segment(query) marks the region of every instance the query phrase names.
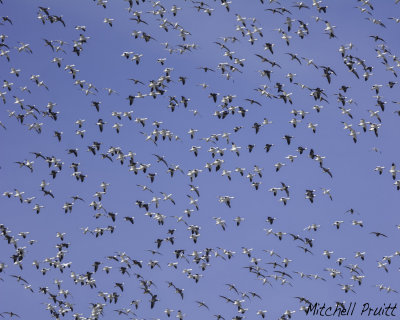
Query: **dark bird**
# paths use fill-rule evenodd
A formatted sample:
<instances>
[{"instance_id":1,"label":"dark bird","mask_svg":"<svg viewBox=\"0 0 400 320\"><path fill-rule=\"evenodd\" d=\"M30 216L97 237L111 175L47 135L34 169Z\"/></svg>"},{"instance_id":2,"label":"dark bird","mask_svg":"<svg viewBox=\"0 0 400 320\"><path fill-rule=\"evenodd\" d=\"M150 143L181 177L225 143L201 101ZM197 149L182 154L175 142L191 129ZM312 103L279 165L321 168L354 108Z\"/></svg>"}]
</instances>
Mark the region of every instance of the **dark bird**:
<instances>
[{"instance_id":1,"label":"dark bird","mask_svg":"<svg viewBox=\"0 0 400 320\"><path fill-rule=\"evenodd\" d=\"M373 234L377 237L381 237L379 236L383 237L386 237L387 239L388 236L380 232L370 232L370 234Z\"/></svg>"},{"instance_id":2,"label":"dark bird","mask_svg":"<svg viewBox=\"0 0 400 320\"><path fill-rule=\"evenodd\" d=\"M290 145L291 141L293 138L293 136L287 135L286 135L281 139L285 139L288 145Z\"/></svg>"}]
</instances>

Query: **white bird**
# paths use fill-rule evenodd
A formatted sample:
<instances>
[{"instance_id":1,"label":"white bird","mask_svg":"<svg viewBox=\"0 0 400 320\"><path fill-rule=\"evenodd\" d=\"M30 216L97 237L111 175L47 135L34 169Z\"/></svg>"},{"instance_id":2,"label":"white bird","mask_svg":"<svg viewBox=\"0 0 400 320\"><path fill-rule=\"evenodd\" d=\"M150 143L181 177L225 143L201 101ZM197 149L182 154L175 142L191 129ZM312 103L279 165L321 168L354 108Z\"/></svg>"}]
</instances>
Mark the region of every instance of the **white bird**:
<instances>
[{"instance_id":1,"label":"white bird","mask_svg":"<svg viewBox=\"0 0 400 320\"><path fill-rule=\"evenodd\" d=\"M316 128L318 125L319 124L314 124L310 122L309 124L308 122L308 128L312 129L313 133L316 133Z\"/></svg>"},{"instance_id":2,"label":"white bird","mask_svg":"<svg viewBox=\"0 0 400 320\"><path fill-rule=\"evenodd\" d=\"M278 172L279 171L281 167L285 166L285 164L280 162L279 162L274 165L276 169L275 171Z\"/></svg>"},{"instance_id":3,"label":"white bird","mask_svg":"<svg viewBox=\"0 0 400 320\"><path fill-rule=\"evenodd\" d=\"M260 317L265 318L265 316L267 312L267 310L258 310L256 314L262 316Z\"/></svg>"},{"instance_id":4,"label":"white bird","mask_svg":"<svg viewBox=\"0 0 400 320\"><path fill-rule=\"evenodd\" d=\"M379 261L377 261L378 263L378 268L381 268L385 270L385 272L388 272L387 263L383 263Z\"/></svg>"},{"instance_id":5,"label":"white bird","mask_svg":"<svg viewBox=\"0 0 400 320\"><path fill-rule=\"evenodd\" d=\"M287 159L291 161L291 162L295 161L293 160L297 158L297 156L295 155L289 155L285 157Z\"/></svg>"},{"instance_id":6,"label":"white bird","mask_svg":"<svg viewBox=\"0 0 400 320\"><path fill-rule=\"evenodd\" d=\"M375 172L376 170L379 174L380 176L383 172L383 169L386 167L382 166L376 166L374 170Z\"/></svg>"},{"instance_id":7,"label":"white bird","mask_svg":"<svg viewBox=\"0 0 400 320\"><path fill-rule=\"evenodd\" d=\"M400 170L396 170L396 166L395 163L392 163L390 170L389 168L389 172L391 175L393 180L397 179L396 178L397 171L398 173L399 171Z\"/></svg>"},{"instance_id":8,"label":"white bird","mask_svg":"<svg viewBox=\"0 0 400 320\"><path fill-rule=\"evenodd\" d=\"M235 222L238 227L241 223L242 222L246 219L243 218L238 216L239 217L236 217L233 219Z\"/></svg>"},{"instance_id":9,"label":"white bird","mask_svg":"<svg viewBox=\"0 0 400 320\"><path fill-rule=\"evenodd\" d=\"M107 24L111 27L113 26L113 23L114 19L112 18L104 18L103 22Z\"/></svg>"},{"instance_id":10,"label":"white bird","mask_svg":"<svg viewBox=\"0 0 400 320\"><path fill-rule=\"evenodd\" d=\"M231 180L231 171L227 170L224 169L222 172L222 176L226 176L229 180L230 182Z\"/></svg>"},{"instance_id":11,"label":"white bird","mask_svg":"<svg viewBox=\"0 0 400 320\"><path fill-rule=\"evenodd\" d=\"M290 198L288 197L282 197L278 200L282 202L283 202L284 205L286 205L289 199L290 201Z\"/></svg>"},{"instance_id":12,"label":"white bird","mask_svg":"<svg viewBox=\"0 0 400 320\"><path fill-rule=\"evenodd\" d=\"M241 148L240 146L236 146L236 144L232 142L232 146L230 150L230 151L235 152L238 157L240 154L240 152L239 152Z\"/></svg>"},{"instance_id":13,"label":"white bird","mask_svg":"<svg viewBox=\"0 0 400 320\"><path fill-rule=\"evenodd\" d=\"M330 189L322 188L321 188L323 192L324 195L328 195L331 201L332 199L333 201L332 195L331 197Z\"/></svg>"},{"instance_id":14,"label":"white bird","mask_svg":"<svg viewBox=\"0 0 400 320\"><path fill-rule=\"evenodd\" d=\"M213 217L213 218L216 222L216 224L221 226L221 227L225 232L226 226L226 221L224 220L220 217Z\"/></svg>"},{"instance_id":15,"label":"white bird","mask_svg":"<svg viewBox=\"0 0 400 320\"><path fill-rule=\"evenodd\" d=\"M352 289L353 285L343 284L337 284L342 287L340 288L346 292L346 293L350 291L352 291L354 293L356 292Z\"/></svg>"},{"instance_id":16,"label":"white bird","mask_svg":"<svg viewBox=\"0 0 400 320\"><path fill-rule=\"evenodd\" d=\"M363 221L359 220L360 221L354 220L352 221L352 225L363 227Z\"/></svg>"},{"instance_id":17,"label":"white bird","mask_svg":"<svg viewBox=\"0 0 400 320\"><path fill-rule=\"evenodd\" d=\"M339 229L341 224L345 221L339 220L337 221L336 221L332 224L338 229Z\"/></svg>"},{"instance_id":18,"label":"white bird","mask_svg":"<svg viewBox=\"0 0 400 320\"><path fill-rule=\"evenodd\" d=\"M234 198L233 196L219 196L218 198L220 203L225 203L230 209L231 207L231 200L235 199Z\"/></svg>"},{"instance_id":19,"label":"white bird","mask_svg":"<svg viewBox=\"0 0 400 320\"><path fill-rule=\"evenodd\" d=\"M358 257L362 259L360 260L364 260L365 258L365 254L367 253L358 251L355 253L355 258L359 258Z\"/></svg>"},{"instance_id":20,"label":"white bird","mask_svg":"<svg viewBox=\"0 0 400 320\"><path fill-rule=\"evenodd\" d=\"M172 199L172 194L167 194L163 192L159 192L163 195L163 201L169 200L170 201L175 205L176 204L173 198Z\"/></svg>"}]
</instances>

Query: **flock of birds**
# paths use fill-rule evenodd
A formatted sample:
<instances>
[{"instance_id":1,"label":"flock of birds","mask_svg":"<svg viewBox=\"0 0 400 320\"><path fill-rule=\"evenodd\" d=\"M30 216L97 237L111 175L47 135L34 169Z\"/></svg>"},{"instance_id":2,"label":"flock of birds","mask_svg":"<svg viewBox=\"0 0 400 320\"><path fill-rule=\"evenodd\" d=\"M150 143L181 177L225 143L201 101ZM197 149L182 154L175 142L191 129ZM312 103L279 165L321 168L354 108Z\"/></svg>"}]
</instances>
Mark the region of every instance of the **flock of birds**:
<instances>
[{"instance_id":1,"label":"flock of birds","mask_svg":"<svg viewBox=\"0 0 400 320\"><path fill-rule=\"evenodd\" d=\"M324 294L308 290L332 290L337 305L344 306L364 290L371 295L398 294L395 280L400 270L400 248L394 249L400 224L393 225L389 212L371 220L371 213L358 209L369 196L355 196L360 185L367 189L371 174L390 200L398 198L400 179L395 140L400 115L397 78L400 60L386 35L386 30L397 30L400 17L392 17L395 11L378 13L382 2L367 0L329 2L317 1L258 0L244 5L232 0L179 0L174 2L149 0L92 0L84 4L87 16L73 16L74 1L57 4L58 8L29 3L36 11L20 8L10 0L0 0L0 63L4 79L0 90L2 145L5 153L1 155L2 220L0 226L0 318L9 319L45 316L56 319L93 320L115 317L131 319L275 319L306 318L309 306ZM337 9L354 18L352 26L372 33L343 45L346 32L330 18L331 10L337 10L332 19L340 19ZM364 169L361 152L380 162L353 179L342 159L355 158L354 166ZM124 31L124 51L114 54ZM41 34L27 32L30 25ZM389 3L398 11L398 0ZM21 66L41 72L30 73ZM346 184L346 193L337 191ZM348 150L338 155L338 148Z\"/></svg>"}]
</instances>

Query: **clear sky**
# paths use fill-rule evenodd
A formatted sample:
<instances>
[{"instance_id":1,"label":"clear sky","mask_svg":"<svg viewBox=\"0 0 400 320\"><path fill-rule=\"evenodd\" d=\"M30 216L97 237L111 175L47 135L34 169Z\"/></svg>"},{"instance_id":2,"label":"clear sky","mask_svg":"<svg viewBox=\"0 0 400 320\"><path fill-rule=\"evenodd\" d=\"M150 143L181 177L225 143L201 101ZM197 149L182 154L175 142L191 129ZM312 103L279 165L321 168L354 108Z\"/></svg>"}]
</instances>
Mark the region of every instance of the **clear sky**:
<instances>
[{"instance_id":1,"label":"clear sky","mask_svg":"<svg viewBox=\"0 0 400 320\"><path fill-rule=\"evenodd\" d=\"M298 297L334 307L336 301L356 302L359 317L364 302L376 307L398 302L400 256L399 239L399 166L400 100L398 87L400 8L396 1L250 1L161 1L83 0L51 1L2 0L0 6L0 69L3 74L0 101L0 194L0 315L5 318L64 319L168 319L165 309L172 309L171 318L180 318L179 309L186 319L210 319L219 314L226 319L261 318L261 310L267 310L266 319L288 318L288 309L296 319L319 318L303 313ZM106 297L117 294L117 302Z\"/></svg>"}]
</instances>

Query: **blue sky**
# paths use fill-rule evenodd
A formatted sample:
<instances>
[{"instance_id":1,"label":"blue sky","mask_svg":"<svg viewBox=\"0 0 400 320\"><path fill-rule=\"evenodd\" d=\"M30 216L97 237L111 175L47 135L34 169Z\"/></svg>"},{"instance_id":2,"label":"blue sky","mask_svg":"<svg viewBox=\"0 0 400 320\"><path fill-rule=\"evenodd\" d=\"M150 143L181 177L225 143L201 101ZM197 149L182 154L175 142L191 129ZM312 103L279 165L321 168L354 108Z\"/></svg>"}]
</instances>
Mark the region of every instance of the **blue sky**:
<instances>
[{"instance_id":1,"label":"blue sky","mask_svg":"<svg viewBox=\"0 0 400 320\"><path fill-rule=\"evenodd\" d=\"M256 320L258 310L267 310L267 318L279 318L287 310L295 310L293 318L308 319L295 296L333 305L335 301L369 302L377 306L399 301L396 293L377 289L379 283L396 290L399 271L397 212L399 197L389 170L393 162L398 165L399 108L398 83L391 89L387 84L398 79L387 67L397 72L399 45L396 38L398 26L399 7L392 1L369 2L347 1L325 1L327 13L319 12L311 0L303 2L310 8L298 9L291 0L278 3L231 1L229 13L218 1L208 1L199 12L192 1L134 2L131 11L127 1L108 1L105 9L95 1L46 1L2 0L1 15L12 20L2 22L0 33L6 35L0 58L3 80L13 84L10 91L3 85L5 104L1 104L0 121L7 129L1 128L0 191L12 194L0 197L2 233L0 263L7 265L0 274L0 312L15 312L21 317L49 318L48 302L58 310L68 302L75 310L66 312L64 318L73 318L73 314L81 314L82 319L91 317L91 304L104 303L98 292L121 294L117 304L105 302L104 319L118 316L117 310L132 309L137 319L166 319L165 308L173 309L172 318L181 309L187 319L204 319L220 313L226 320L239 316ZM112 161L101 157L112 147L119 147L124 156L133 151L135 166L150 164L147 173L130 171L128 156L122 166L115 155ZM130 106L127 96L150 93L149 83L166 76L165 68L171 68L170 81L163 80L165 93L156 97L136 98ZM56 245L62 242L70 244L61 263L72 263L62 273L47 262L58 255ZM93 275L97 288L75 284L70 275L92 273L94 260L102 263ZM236 112L219 120L213 113L222 110L222 97L235 96L227 107L248 109L244 118ZM129 276L118 271L125 264L106 258L124 253L134 260L143 261L143 268L132 265ZM276 83L282 84L294 103L284 103L282 99L262 96L256 89L266 85L269 93L278 97ZM152 202L148 211L166 216L162 226L134 203L139 200L149 204L153 197L160 197L159 208ZM262 28L263 37L255 31L253 45L235 28L241 24L236 15L244 16L247 29ZM110 184L101 201L105 210L94 210L90 205L102 182ZM31 152L58 159L63 164L54 180L46 161ZM151 294L145 294L135 273L154 283L149 290L160 300L150 309ZM209 266L203 271L190 254L195 250L202 256L211 247ZM172 140L159 138L156 145L145 137L161 129L172 131ZM290 198L285 206L279 199L287 195L281 190L275 198L269 188L281 188L281 181L290 186ZM261 298L244 298L229 290L225 283L233 283L240 292L256 292ZM380 125L378 137L368 128L367 133L358 125L361 119ZM169 165L179 165L183 172L177 171L171 179L164 162L157 162L156 154L164 157ZM262 169L262 177L254 175L254 182L262 182L257 191L246 176L256 166ZM347 62L353 60L359 80L346 66L338 49L346 47ZM17 248L25 248L21 270L11 259ZM176 229L174 245L164 241L158 250L155 240L168 238L168 229ZM59 113L56 121L42 114L49 102L56 103L52 110ZM201 227L197 243L193 243L186 223ZM88 177L81 183L72 175L71 163L78 163L79 171ZM73 52L74 41L78 41L81 34L88 38L79 55ZM115 227L98 238L82 229ZM244 315L221 297L243 300ZM220 170L209 172L204 166L218 158L224 161ZM333 179L309 155L310 149L323 158L323 167L330 169ZM258 260L263 276L248 272L252 257ZM218 68L219 63L228 63L241 71L228 71L230 80ZM341 112L338 92L347 97L344 109L351 109L352 118ZM315 101L310 94L317 87L323 89L326 101ZM312 248L299 240L293 241L289 233L314 239ZM85 201L75 200L71 213L64 213L63 205L76 195ZM306 23L310 33L302 39L296 34L301 21ZM138 64L121 56L124 51L142 55ZM384 256L393 256L387 272L377 266ZM96 88L86 95L75 80L85 80L84 90L90 82ZM328 281L301 278L295 271L321 276ZM48 294L40 293L39 287L45 287L61 301L57 307ZM364 82L362 60L373 69L369 79ZM245 59L243 68L223 54L229 49L234 58ZM131 35L135 31L145 32L153 38L149 42ZM336 73L328 84L322 66L329 67ZM380 85L379 100L386 102L384 112L378 105L374 85ZM95 141L102 143L95 156L86 150ZM292 260L286 268L272 268L271 262L281 263L286 258ZM45 180L55 199L42 193L40 185ZM231 208L219 202L219 196L232 196ZM257 134L252 127L266 118L273 123L262 126ZM202 276L197 283L185 275L185 269ZM325 20L334 27L334 39L325 33ZM331 278L325 268L338 269L343 277ZM72 293L66 299L53 282L62 279L61 289ZM359 133L355 144L343 122ZM54 52L43 39L50 40L55 48L63 40L62 51ZM223 155L211 156L210 147L226 149ZM202 170L192 183L187 173L192 169ZM187 260L175 258L174 250L184 249ZM44 24L36 17L47 14L38 7L51 8ZM363 271L356 274L345 267L357 263ZM291 13L278 14L264 9L287 8ZM30 203L18 201L15 190L23 192L23 200L34 197ZM304 197L307 190L316 190L313 203ZM265 231L272 228L272 232L285 232L282 241ZM167 281L184 290L183 301ZM132 111L132 120L111 115ZM49 90L29 79L37 74ZM216 224L214 217L226 220L226 231ZM256 54L278 63L282 68L261 61ZM83 120L84 138L77 134L79 119ZM304 119L291 113L293 109L308 112ZM176 204L164 200L160 192L171 194ZM360 286L350 278L354 275L365 276ZM28 114L29 105L37 106L36 118ZM282 279L273 279L276 269L286 272ZM341 290L343 284L354 285L354 293ZM160 27L163 18L171 23L167 32ZM173 112L167 107L175 96L178 104ZM240 157L230 151L233 143L240 147ZM279 28L291 37L288 46L283 39ZM192 205L187 194L198 200L199 211ZM272 71L271 80L259 74L265 69ZM65 69L68 65L77 70L76 79ZM33 161L33 171L17 162ZM264 49L264 43L273 43L274 54ZM37 123L43 128L40 134L28 126ZM180 38L179 28L190 33L184 41ZM150 269L149 260L158 260L160 267ZM288 18L295 20L290 33L285 22ZM6 234L17 240L16 248L6 240ZM101 133L96 124L100 118L106 123ZM147 24L133 21L135 11ZM312 59L319 68L308 65L302 57ZM236 252L230 260L224 254L223 249ZM166 9L162 18L149 11ZM320 226L317 231L304 230L313 223ZM253 249L250 257L242 253L242 247ZM23 124L10 114L24 114ZM147 185L154 193L143 191L136 185ZM32 209L36 204L44 206L38 215ZM181 8L175 17L171 11L173 4ZM294 137L289 146L283 138L286 134ZM199 197L190 188L190 183L199 187ZM365 261L355 257L356 252L365 252ZM245 220L237 227L233 219L239 216ZM136 299L141 301L137 310L129 303ZM279 162L286 164L277 173L274 165ZM147 176L148 172L157 174L153 184ZM66 23L49 22L59 15ZM134 120L139 118L147 118L144 127ZM62 57L60 69L51 60ZM92 105L93 101L101 102L99 113ZM384 166L382 176L373 170L378 166ZM222 37L237 37L237 42L224 41ZM196 47L179 53L184 44ZM116 123L123 125L118 134L112 126ZM334 251L330 259L323 255L324 250ZM19 77L10 73L11 68L20 69ZM295 129L289 121L294 118L300 120ZM231 180L222 175L223 170L231 171ZM281 257L271 256L263 250L273 250ZM381 122L368 111L379 111ZM103 22L105 18L114 19L112 27ZM189 149L201 146L197 157ZM214 134L219 134L219 140L205 141ZM308 149L301 155L295 150L300 146ZM64 242L56 237L57 232L65 233ZM333 200L323 193L322 188L330 190ZM340 267L335 261L341 257L347 258ZM198 130L192 140L188 133L190 129ZM269 216L277 218L271 226L266 220ZM187 109L181 101L183 96L189 99ZM14 275L27 280L28 289ZM317 124L315 133L308 127L308 123ZM117 213L115 222L108 216L108 212ZM19 49L27 43L32 53ZM292 59L288 53L297 54L301 62ZM77 148L77 158L66 150ZM314 254L306 253L297 246L307 247ZM234 170L245 167L244 177ZM61 142L54 135L55 131L62 132ZM213 9L211 16L202 11L208 7ZM187 209L194 210L189 218L183 213ZM199 307L196 301L202 301L210 308ZM246 148L249 144L256 145L250 154ZM339 231L331 224L342 221ZM381 20L385 28L368 19ZM363 221L363 227L353 225L353 221ZM124 283L123 293L114 283ZM293 82L288 80L287 73L295 74ZM216 104L209 93L218 93ZM163 122L158 129L151 123L155 121ZM31 263L36 260L41 264L38 270ZM133 225L123 217L135 217ZM102 270L104 266L112 267L109 274ZM76 30L75 26L86 26L86 31ZM386 42L372 40L376 34ZM51 269L44 275L40 272L43 267ZM267 154L265 144L274 144ZM167 264L177 261L177 270ZM186 76L185 86L177 80ZM388 235L376 237L371 231ZM162 254L153 255L148 250L156 250ZM109 95L105 87L117 91ZM25 240L19 232L29 232ZM347 93L338 89L348 85ZM297 156L291 163L287 155ZM314 105L324 106L319 113ZM176 217L184 217L185 222L178 222ZM132 78L143 82L134 85ZM156 60L166 58L164 65ZM203 66L215 70L205 72ZM263 285L263 277L271 283ZM245 99L256 100L260 106ZM30 91L20 91L26 85ZM21 108L16 99L23 100Z\"/></svg>"}]
</instances>

